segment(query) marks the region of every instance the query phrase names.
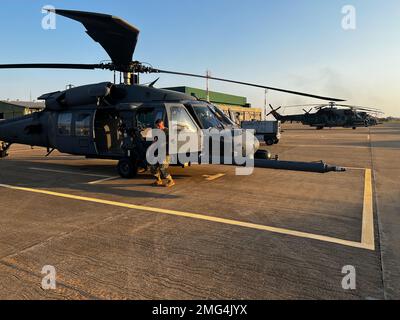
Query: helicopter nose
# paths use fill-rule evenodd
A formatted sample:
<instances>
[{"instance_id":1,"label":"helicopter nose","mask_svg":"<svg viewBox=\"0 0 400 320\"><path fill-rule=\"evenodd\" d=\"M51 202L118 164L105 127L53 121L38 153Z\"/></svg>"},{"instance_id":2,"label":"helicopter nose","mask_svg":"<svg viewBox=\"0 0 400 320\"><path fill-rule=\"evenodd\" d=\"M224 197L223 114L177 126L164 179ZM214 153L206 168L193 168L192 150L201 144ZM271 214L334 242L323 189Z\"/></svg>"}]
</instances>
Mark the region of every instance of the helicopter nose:
<instances>
[{"instance_id":1,"label":"helicopter nose","mask_svg":"<svg viewBox=\"0 0 400 320\"><path fill-rule=\"evenodd\" d=\"M254 154L260 149L260 141L253 135L252 134L249 138L247 135L247 133L244 133L243 136L242 155L244 157L254 158ZM246 140L250 138L252 140Z\"/></svg>"},{"instance_id":2,"label":"helicopter nose","mask_svg":"<svg viewBox=\"0 0 400 320\"><path fill-rule=\"evenodd\" d=\"M259 151L260 146L260 142L255 136L254 138L254 147L255 153L258 149Z\"/></svg>"}]
</instances>

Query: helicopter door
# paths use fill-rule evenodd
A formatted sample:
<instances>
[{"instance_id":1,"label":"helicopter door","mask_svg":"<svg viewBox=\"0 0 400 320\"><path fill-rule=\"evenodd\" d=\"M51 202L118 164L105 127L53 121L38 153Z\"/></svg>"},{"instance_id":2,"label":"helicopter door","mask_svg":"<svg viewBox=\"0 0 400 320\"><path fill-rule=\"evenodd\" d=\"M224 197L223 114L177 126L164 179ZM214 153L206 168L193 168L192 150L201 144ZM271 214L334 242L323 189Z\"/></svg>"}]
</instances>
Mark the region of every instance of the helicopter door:
<instances>
[{"instance_id":1,"label":"helicopter door","mask_svg":"<svg viewBox=\"0 0 400 320\"><path fill-rule=\"evenodd\" d=\"M97 152L98 155L107 156L114 156L116 157L124 155L121 147L123 136L119 130L120 120L118 113L114 110L110 110L106 109L102 110L98 108L95 114L94 119L92 121L94 128L95 143Z\"/></svg>"},{"instance_id":2,"label":"helicopter door","mask_svg":"<svg viewBox=\"0 0 400 320\"><path fill-rule=\"evenodd\" d=\"M195 154L197 160L201 151L202 141L202 133L200 129L197 125L188 111L183 105L172 105L167 107L169 111L170 143L176 143L177 149L177 153L186 153L186 157L190 155L186 152L187 148L183 148L184 146L187 147L190 145L190 152L192 155ZM188 140L184 141L176 141L177 137L170 135L174 132L178 134L183 133L191 140L190 144Z\"/></svg>"},{"instance_id":3,"label":"helicopter door","mask_svg":"<svg viewBox=\"0 0 400 320\"><path fill-rule=\"evenodd\" d=\"M168 122L166 116L165 109L163 105L158 106L145 106L140 108L136 111L135 120L136 125L143 135L148 129L155 129L156 125L156 121L161 120L163 121L166 127L168 127ZM152 144L152 141L145 141L145 146L148 147Z\"/></svg>"},{"instance_id":4,"label":"helicopter door","mask_svg":"<svg viewBox=\"0 0 400 320\"><path fill-rule=\"evenodd\" d=\"M93 146L90 141L93 141L91 131L92 133L92 115L89 111L75 114L74 121L75 127L74 125L75 141L75 146L76 152L83 154L90 154L94 153Z\"/></svg>"},{"instance_id":5,"label":"helicopter door","mask_svg":"<svg viewBox=\"0 0 400 320\"><path fill-rule=\"evenodd\" d=\"M60 152L69 153L74 153L74 141L72 123L73 113L69 112L58 113L57 123L56 142L56 147Z\"/></svg>"}]
</instances>

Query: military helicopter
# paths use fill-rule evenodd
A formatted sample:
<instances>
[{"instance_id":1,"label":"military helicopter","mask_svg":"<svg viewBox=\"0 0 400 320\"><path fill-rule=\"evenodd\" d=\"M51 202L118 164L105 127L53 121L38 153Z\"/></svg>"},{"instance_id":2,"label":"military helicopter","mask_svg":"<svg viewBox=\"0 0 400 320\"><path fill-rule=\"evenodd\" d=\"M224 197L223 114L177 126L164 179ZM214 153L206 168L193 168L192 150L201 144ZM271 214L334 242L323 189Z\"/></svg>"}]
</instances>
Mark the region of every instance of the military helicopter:
<instances>
[{"instance_id":1,"label":"military helicopter","mask_svg":"<svg viewBox=\"0 0 400 320\"><path fill-rule=\"evenodd\" d=\"M383 113L379 110L374 108L366 108L364 107L341 104L332 101L327 104L313 104L301 105L287 106L283 108L312 107L309 110L303 109L304 114L289 115L285 116L277 112L283 107L281 107L274 109L272 105L270 105L271 111L267 116L272 114L275 118L283 123L288 122L297 122L317 128L317 130L321 130L325 128L341 127L346 128L351 128L354 130L358 127L367 127L374 126L379 124L377 118L371 115L371 113L376 113L374 114ZM317 110L317 112L312 113L313 110Z\"/></svg>"},{"instance_id":2,"label":"military helicopter","mask_svg":"<svg viewBox=\"0 0 400 320\"><path fill-rule=\"evenodd\" d=\"M132 60L140 30L120 18L111 15L79 11L52 9L47 11L78 21L83 24L88 35L102 46L112 60L108 63L90 64L33 63L27 64L1 64L0 69L13 69L36 68L90 70L100 69L108 70L122 74L124 79L123 83L118 84L107 82L86 85L65 90L44 94L37 99L45 101L45 108L40 112L14 119L2 121L0 127L0 157L5 157L11 145L15 143L47 148L49 152L56 150L64 153L92 158L118 160L118 173L125 178L133 178L140 168L145 168L145 145L139 131L145 128L154 128L158 118L165 121L167 128L169 123L177 123L178 130L185 130L201 135L202 129L235 129L235 125L217 107L206 101L199 100L195 97L176 92L154 88L155 81L149 85L139 85L139 74L147 73L180 75L222 81L324 100L340 102L344 100L232 80L158 69ZM201 155L201 145L194 151L197 155ZM255 149L259 148L255 140ZM261 157L266 155L262 152Z\"/></svg>"}]
</instances>

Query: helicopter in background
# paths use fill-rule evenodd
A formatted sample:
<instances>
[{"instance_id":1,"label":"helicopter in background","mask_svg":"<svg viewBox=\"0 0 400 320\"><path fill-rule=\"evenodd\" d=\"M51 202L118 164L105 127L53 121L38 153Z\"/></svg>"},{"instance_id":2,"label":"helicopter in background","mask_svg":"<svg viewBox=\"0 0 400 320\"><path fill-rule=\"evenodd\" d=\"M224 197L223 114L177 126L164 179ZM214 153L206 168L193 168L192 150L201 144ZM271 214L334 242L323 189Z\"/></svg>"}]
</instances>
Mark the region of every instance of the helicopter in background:
<instances>
[{"instance_id":1,"label":"helicopter in background","mask_svg":"<svg viewBox=\"0 0 400 320\"><path fill-rule=\"evenodd\" d=\"M270 105L271 111L267 116L272 114L275 118L283 123L288 122L296 122L313 127L316 127L318 131L327 128L341 127L344 128L351 128L354 130L359 127L366 127L375 126L379 124L377 117L376 117L371 114L383 114L380 110L373 108L366 108L364 107L341 104L332 101L327 104L312 104L281 107L274 109L272 105ZM278 111L282 108L297 108L300 107L312 107L308 110L303 109L304 114L286 115L281 115ZM313 110L317 110L316 112L312 113Z\"/></svg>"},{"instance_id":2,"label":"helicopter in background","mask_svg":"<svg viewBox=\"0 0 400 320\"><path fill-rule=\"evenodd\" d=\"M120 72L124 79L123 83L118 84L106 82L75 87L62 91L47 93L37 99L45 101L45 107L42 111L21 117L0 122L0 157L6 157L10 146L15 143L47 148L50 154L54 149L69 154L83 156L89 158L118 160L118 173L125 178L133 178L141 168L146 168L145 154L148 147L143 141L141 134L142 129L154 129L157 120L163 120L166 126L175 125L177 133L188 132L199 137L200 142L203 130L215 129L222 130L240 130L223 112L209 102L199 100L195 97L172 91L158 89L154 87L157 80L147 86L139 85L139 73L169 74L215 80L265 89L323 100L340 102L345 100L238 81L180 72L157 69L132 60L140 30L120 18L104 14L78 11L51 9L49 11L83 23L87 33L94 41L99 43L111 58L111 62L96 64L37 63L23 64L1 64L0 69L61 69L94 70L99 69ZM203 145L199 144L198 148L190 151L197 157L201 158ZM264 160L267 153L260 151L254 155ZM257 151L259 144L256 138L253 149ZM323 165L321 170L332 170Z\"/></svg>"}]
</instances>

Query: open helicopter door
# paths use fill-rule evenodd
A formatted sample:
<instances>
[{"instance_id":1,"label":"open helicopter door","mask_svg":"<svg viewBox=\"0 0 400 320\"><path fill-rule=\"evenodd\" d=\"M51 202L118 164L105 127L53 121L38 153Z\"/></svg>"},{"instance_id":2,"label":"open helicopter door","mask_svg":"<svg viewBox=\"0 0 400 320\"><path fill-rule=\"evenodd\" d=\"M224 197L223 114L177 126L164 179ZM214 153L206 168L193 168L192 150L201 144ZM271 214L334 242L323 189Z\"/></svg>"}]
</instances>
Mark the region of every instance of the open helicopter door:
<instances>
[{"instance_id":1,"label":"open helicopter door","mask_svg":"<svg viewBox=\"0 0 400 320\"><path fill-rule=\"evenodd\" d=\"M105 157L119 157L123 156L123 152L121 149L121 145L123 137L119 129L120 121L119 114L116 110L110 109L97 109L94 116L93 122L95 142L95 146L97 151L97 155Z\"/></svg>"},{"instance_id":2,"label":"open helicopter door","mask_svg":"<svg viewBox=\"0 0 400 320\"><path fill-rule=\"evenodd\" d=\"M171 163L182 165L189 165L192 163L197 163L202 150L203 140L203 135L202 131L193 118L190 113L183 104L166 104L166 110L167 108L169 130Z\"/></svg>"}]
</instances>

